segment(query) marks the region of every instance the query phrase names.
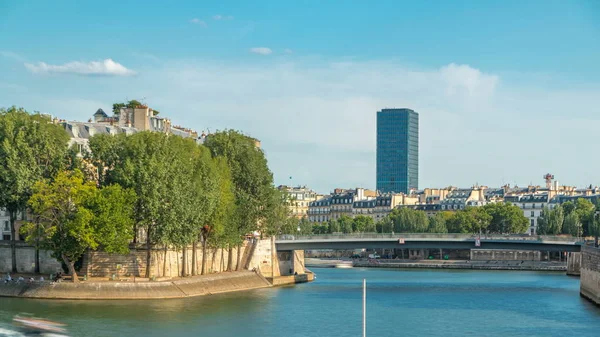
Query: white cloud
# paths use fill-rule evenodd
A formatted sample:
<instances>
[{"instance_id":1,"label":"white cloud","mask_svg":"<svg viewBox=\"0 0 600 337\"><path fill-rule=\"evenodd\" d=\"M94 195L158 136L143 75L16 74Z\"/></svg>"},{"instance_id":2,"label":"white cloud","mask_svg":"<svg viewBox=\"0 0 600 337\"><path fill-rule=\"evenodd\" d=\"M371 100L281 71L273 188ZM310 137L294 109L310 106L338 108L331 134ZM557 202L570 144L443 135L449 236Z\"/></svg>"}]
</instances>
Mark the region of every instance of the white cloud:
<instances>
[{"instance_id":1,"label":"white cloud","mask_svg":"<svg viewBox=\"0 0 600 337\"><path fill-rule=\"evenodd\" d=\"M226 15L226 16L218 14L216 15L214 15L213 18L215 20L232 20L234 17L230 15Z\"/></svg>"},{"instance_id":2,"label":"white cloud","mask_svg":"<svg viewBox=\"0 0 600 337\"><path fill-rule=\"evenodd\" d=\"M291 54L294 52L290 49L285 49L284 52L286 54Z\"/></svg>"},{"instance_id":3,"label":"white cloud","mask_svg":"<svg viewBox=\"0 0 600 337\"><path fill-rule=\"evenodd\" d=\"M61 65L53 65L42 62L38 62L37 64L25 63L25 67L34 74L59 73L65 73L83 75L95 75L118 76L125 76L134 75L135 72L116 62L111 59L106 59L101 61L81 62L77 61L71 62Z\"/></svg>"},{"instance_id":4,"label":"white cloud","mask_svg":"<svg viewBox=\"0 0 600 337\"><path fill-rule=\"evenodd\" d=\"M15 61L21 62L25 62L25 58L14 52L8 51L1 51L0 49L0 56L11 59Z\"/></svg>"},{"instance_id":5,"label":"white cloud","mask_svg":"<svg viewBox=\"0 0 600 337\"><path fill-rule=\"evenodd\" d=\"M190 20L190 23L195 24L200 26L205 27L207 26L206 22L203 21L197 18L194 18Z\"/></svg>"},{"instance_id":6,"label":"white cloud","mask_svg":"<svg viewBox=\"0 0 600 337\"><path fill-rule=\"evenodd\" d=\"M270 48L264 47L253 47L255 48L251 48L250 51L252 53L263 55L268 55L272 54L272 50Z\"/></svg>"}]
</instances>

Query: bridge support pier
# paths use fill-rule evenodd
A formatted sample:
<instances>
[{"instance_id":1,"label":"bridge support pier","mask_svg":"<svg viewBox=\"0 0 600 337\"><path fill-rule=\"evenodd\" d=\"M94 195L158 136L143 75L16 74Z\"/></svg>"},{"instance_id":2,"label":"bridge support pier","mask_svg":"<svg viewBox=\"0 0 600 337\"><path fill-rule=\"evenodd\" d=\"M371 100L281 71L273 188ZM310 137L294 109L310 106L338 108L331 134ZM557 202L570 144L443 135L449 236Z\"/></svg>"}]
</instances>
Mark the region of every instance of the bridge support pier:
<instances>
[{"instance_id":1,"label":"bridge support pier","mask_svg":"<svg viewBox=\"0 0 600 337\"><path fill-rule=\"evenodd\" d=\"M569 252L567 256L567 275L576 276L580 276L581 274L582 256L581 252Z\"/></svg>"}]
</instances>

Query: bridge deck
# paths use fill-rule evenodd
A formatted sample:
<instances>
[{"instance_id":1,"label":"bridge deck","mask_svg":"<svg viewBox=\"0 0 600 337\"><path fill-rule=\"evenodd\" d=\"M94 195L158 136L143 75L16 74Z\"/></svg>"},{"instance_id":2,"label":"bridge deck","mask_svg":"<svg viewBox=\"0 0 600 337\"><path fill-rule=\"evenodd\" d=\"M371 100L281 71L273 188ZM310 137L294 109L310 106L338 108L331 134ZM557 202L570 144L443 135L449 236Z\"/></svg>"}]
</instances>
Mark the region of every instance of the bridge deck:
<instances>
[{"instance_id":1,"label":"bridge deck","mask_svg":"<svg viewBox=\"0 0 600 337\"><path fill-rule=\"evenodd\" d=\"M304 236L283 236L276 240L278 251L332 249L336 250L345 249L387 249L394 248L399 249L403 248L412 249L496 249L520 250L566 251L579 252L583 243L580 239L571 237L541 236L530 237L512 236L483 236L479 238L473 235L455 234L444 235L434 234L361 234L357 235L326 235ZM475 245L479 240L479 246Z\"/></svg>"}]
</instances>

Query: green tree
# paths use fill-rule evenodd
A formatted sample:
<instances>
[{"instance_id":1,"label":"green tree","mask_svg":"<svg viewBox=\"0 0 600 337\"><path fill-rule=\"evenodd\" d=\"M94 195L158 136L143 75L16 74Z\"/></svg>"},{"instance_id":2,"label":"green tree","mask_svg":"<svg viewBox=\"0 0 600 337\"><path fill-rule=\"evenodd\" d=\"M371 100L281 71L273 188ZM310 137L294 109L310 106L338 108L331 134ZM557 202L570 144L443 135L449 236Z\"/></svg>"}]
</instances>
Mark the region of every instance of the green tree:
<instances>
[{"instance_id":1,"label":"green tree","mask_svg":"<svg viewBox=\"0 0 600 337\"><path fill-rule=\"evenodd\" d=\"M425 212L416 210L406 207L400 207L402 208L397 208L392 211L389 216L392 221L394 225L394 232L401 233L422 233L426 232L429 226L429 221Z\"/></svg>"},{"instance_id":2,"label":"green tree","mask_svg":"<svg viewBox=\"0 0 600 337\"><path fill-rule=\"evenodd\" d=\"M309 235L313 233L313 224L306 219L307 218L302 218L298 223L298 230L299 228L298 234L303 235Z\"/></svg>"},{"instance_id":3,"label":"green tree","mask_svg":"<svg viewBox=\"0 0 600 337\"><path fill-rule=\"evenodd\" d=\"M375 225L373 220L371 217L363 215L357 215L353 220L353 232L361 233L370 232L375 232Z\"/></svg>"},{"instance_id":4,"label":"green tree","mask_svg":"<svg viewBox=\"0 0 600 337\"><path fill-rule=\"evenodd\" d=\"M92 136L89 140L88 145L90 149L90 152L85 154L86 159L94 166L97 172L99 186L103 186L109 185L112 183L110 174L114 171L116 165L121 164L121 157L124 152L124 148L127 136L123 133L115 135L100 134Z\"/></svg>"},{"instance_id":5,"label":"green tree","mask_svg":"<svg viewBox=\"0 0 600 337\"><path fill-rule=\"evenodd\" d=\"M575 203L572 202L572 201L569 201L565 202L561 205L563 209L564 215L567 216L571 214L575 209L576 208Z\"/></svg>"},{"instance_id":6,"label":"green tree","mask_svg":"<svg viewBox=\"0 0 600 337\"><path fill-rule=\"evenodd\" d=\"M123 103L114 103L112 106L112 111L114 115L118 115L120 114L120 110L121 108L125 108L127 106Z\"/></svg>"},{"instance_id":7,"label":"green tree","mask_svg":"<svg viewBox=\"0 0 600 337\"><path fill-rule=\"evenodd\" d=\"M313 228L313 234L328 234L329 232L328 223L326 222L322 222L324 223L317 224L313 224L312 230Z\"/></svg>"},{"instance_id":8,"label":"green tree","mask_svg":"<svg viewBox=\"0 0 600 337\"><path fill-rule=\"evenodd\" d=\"M270 201L270 205L267 207L268 213L266 230L264 234L269 235L294 234L296 233L299 218L293 217L290 206L293 201L290 197L288 193L274 189Z\"/></svg>"},{"instance_id":9,"label":"green tree","mask_svg":"<svg viewBox=\"0 0 600 337\"><path fill-rule=\"evenodd\" d=\"M41 247L51 251L56 259L65 262L75 283L79 281L73 264L82 256L85 250L101 248L110 253L126 253L132 236L132 200L136 198L132 191L126 190L117 185L111 186L98 190L93 182L84 182L83 175L79 170L72 172L59 172L52 182L40 181L34 187L34 193L29 202L31 208L38 219L42 228L38 228L37 224L29 223L24 226L22 230L28 242L40 242Z\"/></svg>"},{"instance_id":10,"label":"green tree","mask_svg":"<svg viewBox=\"0 0 600 337\"><path fill-rule=\"evenodd\" d=\"M492 220L492 217L481 207L467 207L466 209L457 211L453 214L451 218L447 220L447 227L449 232L454 233L471 233L475 234L479 233L486 232L487 228Z\"/></svg>"},{"instance_id":11,"label":"green tree","mask_svg":"<svg viewBox=\"0 0 600 337\"><path fill-rule=\"evenodd\" d=\"M539 218L538 216L537 233L540 235L555 235L561 233L564 220L564 213L563 208L559 206L553 209L544 208Z\"/></svg>"},{"instance_id":12,"label":"green tree","mask_svg":"<svg viewBox=\"0 0 600 337\"><path fill-rule=\"evenodd\" d=\"M588 224L588 231L589 235L594 236L594 246L597 247L599 246L600 228L600 213L595 213L595 214L592 221Z\"/></svg>"},{"instance_id":13,"label":"green tree","mask_svg":"<svg viewBox=\"0 0 600 337\"><path fill-rule=\"evenodd\" d=\"M16 246L17 234L15 228L15 222L17 218L17 214L26 212L28 201L33 193L33 186L38 180L51 178L59 171L64 168L67 155L68 135L60 126L53 124L49 118L38 114L33 115L21 108L12 107L7 110L0 108L0 204L8 211L10 219L12 267L12 272L17 272L16 257ZM36 258L36 270L39 270L39 262Z\"/></svg>"},{"instance_id":14,"label":"green tree","mask_svg":"<svg viewBox=\"0 0 600 337\"><path fill-rule=\"evenodd\" d=\"M230 170L226 160L222 157L217 157L215 160L217 187L216 204L201 232L202 236L203 247L201 274L206 274L207 250L210 243L214 246L219 246L215 239L222 239L226 233L230 235L237 227L235 224L236 207L234 189Z\"/></svg>"},{"instance_id":15,"label":"green tree","mask_svg":"<svg viewBox=\"0 0 600 337\"><path fill-rule=\"evenodd\" d=\"M212 134L206 139L205 144L210 150L214 157L221 156L226 159L231 172L234 189L238 215L236 216L238 225L237 232L239 239L247 233L257 230L264 232L270 231L266 226L271 225L267 220L270 212L268 208L273 206L270 202L274 190L272 174L269 169L263 151L255 146L255 140L236 131L230 130Z\"/></svg>"},{"instance_id":16,"label":"green tree","mask_svg":"<svg viewBox=\"0 0 600 337\"><path fill-rule=\"evenodd\" d=\"M353 232L353 219L348 216L344 215L342 215L336 220L339 225L341 232L345 234L349 234Z\"/></svg>"},{"instance_id":17,"label":"green tree","mask_svg":"<svg viewBox=\"0 0 600 337\"><path fill-rule=\"evenodd\" d=\"M522 210L517 206L510 203L491 203L481 207L487 214L491 216L491 220L487 230L490 233L508 234L511 233L522 233L526 232L529 224L528 220L524 215Z\"/></svg>"},{"instance_id":18,"label":"green tree","mask_svg":"<svg viewBox=\"0 0 600 337\"><path fill-rule=\"evenodd\" d=\"M332 219L328 221L328 228L330 233L340 233L341 231L341 227L339 223L339 222L334 219Z\"/></svg>"},{"instance_id":19,"label":"green tree","mask_svg":"<svg viewBox=\"0 0 600 337\"><path fill-rule=\"evenodd\" d=\"M378 233L392 233L394 228L394 224L390 216L386 216L380 220L376 223L376 229Z\"/></svg>"},{"instance_id":20,"label":"green tree","mask_svg":"<svg viewBox=\"0 0 600 337\"><path fill-rule=\"evenodd\" d=\"M431 233L447 233L448 231L447 227L446 226L446 220L442 213L438 213L434 216L429 218L429 223L428 232Z\"/></svg>"},{"instance_id":21,"label":"green tree","mask_svg":"<svg viewBox=\"0 0 600 337\"><path fill-rule=\"evenodd\" d=\"M584 235L587 235L587 228L589 228L589 224L594 221L594 215L596 208L592 202L587 199L579 198L575 203L575 207L574 212L578 215L579 219L582 224L584 232Z\"/></svg>"},{"instance_id":22,"label":"green tree","mask_svg":"<svg viewBox=\"0 0 600 337\"><path fill-rule=\"evenodd\" d=\"M158 244L166 245L170 243L169 235L176 232L176 227L179 222L177 217L182 215L177 213L178 205L173 205L178 197L171 189L173 185L173 163L175 155L173 148L168 146L168 136L162 133L142 132L126 137L118 163L114 166L114 170L108 173L110 180L134 191L137 197L134 206L135 234L139 232L144 236L147 252L145 277L151 277L152 254L151 253L152 247Z\"/></svg>"},{"instance_id":23,"label":"green tree","mask_svg":"<svg viewBox=\"0 0 600 337\"><path fill-rule=\"evenodd\" d=\"M562 228L562 234L569 234L575 237L580 237L583 233L583 226L580 220L579 216L576 212L572 212L565 216Z\"/></svg>"}]
</instances>

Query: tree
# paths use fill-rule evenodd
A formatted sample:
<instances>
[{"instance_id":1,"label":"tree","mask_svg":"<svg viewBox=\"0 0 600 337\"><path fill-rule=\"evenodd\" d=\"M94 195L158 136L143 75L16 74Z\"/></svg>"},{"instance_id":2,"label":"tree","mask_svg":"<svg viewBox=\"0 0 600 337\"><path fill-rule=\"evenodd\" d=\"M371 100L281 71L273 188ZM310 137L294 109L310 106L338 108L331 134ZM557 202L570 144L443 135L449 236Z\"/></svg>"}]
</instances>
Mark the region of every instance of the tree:
<instances>
[{"instance_id":1,"label":"tree","mask_svg":"<svg viewBox=\"0 0 600 337\"><path fill-rule=\"evenodd\" d=\"M329 233L337 233L341 232L341 227L339 223L339 222L334 219L332 219L328 221L328 225Z\"/></svg>"},{"instance_id":2,"label":"tree","mask_svg":"<svg viewBox=\"0 0 600 337\"><path fill-rule=\"evenodd\" d=\"M353 232L353 219L346 215L341 215L337 220L338 225L339 223L340 231L345 234L349 234Z\"/></svg>"},{"instance_id":3,"label":"tree","mask_svg":"<svg viewBox=\"0 0 600 337\"><path fill-rule=\"evenodd\" d=\"M378 233L392 233L394 228L394 224L391 218L392 217L386 216L376 223L376 228Z\"/></svg>"},{"instance_id":4,"label":"tree","mask_svg":"<svg viewBox=\"0 0 600 337\"><path fill-rule=\"evenodd\" d=\"M429 226L429 221L424 211L415 210L407 207L395 208L389 215L388 215L393 223L394 225L394 232L401 233L422 233L426 232Z\"/></svg>"},{"instance_id":5,"label":"tree","mask_svg":"<svg viewBox=\"0 0 600 337\"><path fill-rule=\"evenodd\" d=\"M448 232L448 230L446 226L446 221L442 213L438 213L434 216L429 218L429 223L428 232L431 233L439 233L443 234Z\"/></svg>"},{"instance_id":6,"label":"tree","mask_svg":"<svg viewBox=\"0 0 600 337\"><path fill-rule=\"evenodd\" d=\"M97 169L98 183L101 186L109 185L114 181L111 181L111 174L114 170L116 165L120 164L124 151L124 147L127 140L125 134L121 133L121 134L114 135L100 134L92 136L89 140L88 145L90 149L90 152L85 154L85 158Z\"/></svg>"},{"instance_id":7,"label":"tree","mask_svg":"<svg viewBox=\"0 0 600 337\"><path fill-rule=\"evenodd\" d=\"M595 214L592 221L588 224L588 234L594 236L594 246L597 247L599 246L600 228L600 213L595 213Z\"/></svg>"},{"instance_id":8,"label":"tree","mask_svg":"<svg viewBox=\"0 0 600 337\"><path fill-rule=\"evenodd\" d=\"M375 225L373 219L373 218L363 215L357 215L353 220L353 232L359 233L370 232L375 232Z\"/></svg>"},{"instance_id":9,"label":"tree","mask_svg":"<svg viewBox=\"0 0 600 337\"><path fill-rule=\"evenodd\" d=\"M517 206L510 203L491 203L481 207L487 214L491 216L491 220L487 230L490 233L506 234L511 233L522 233L526 232L529 224L528 220L524 215L522 210Z\"/></svg>"},{"instance_id":10,"label":"tree","mask_svg":"<svg viewBox=\"0 0 600 337\"><path fill-rule=\"evenodd\" d=\"M584 234L588 234L586 232L589 227L589 224L594 221L594 213L596 209L595 205L587 199L582 198L578 198L575 203L575 208L573 212L577 214L582 225L584 230Z\"/></svg>"},{"instance_id":11,"label":"tree","mask_svg":"<svg viewBox=\"0 0 600 337\"><path fill-rule=\"evenodd\" d=\"M155 245L160 244L165 245L170 243L169 235L176 232L175 228L179 222L178 217L182 215L177 213L177 208L173 204L178 196L171 189L173 185L173 165L175 154L172 147L168 146L168 136L162 133L142 132L126 137L119 160L115 165L113 171L108 173L111 182L115 182L126 188L132 189L137 197L134 206L134 221L136 234L139 230L145 237L147 254L145 278L150 278L152 259L151 249Z\"/></svg>"},{"instance_id":12,"label":"tree","mask_svg":"<svg viewBox=\"0 0 600 337\"><path fill-rule=\"evenodd\" d=\"M313 234L328 234L329 232L328 223L326 222L318 224L313 224L312 228L313 230Z\"/></svg>"},{"instance_id":13,"label":"tree","mask_svg":"<svg viewBox=\"0 0 600 337\"><path fill-rule=\"evenodd\" d=\"M572 212L565 216L562 229L562 234L569 234L575 237L580 237L583 233L583 226L577 213L578 212Z\"/></svg>"},{"instance_id":14,"label":"tree","mask_svg":"<svg viewBox=\"0 0 600 337\"><path fill-rule=\"evenodd\" d=\"M264 152L255 146L255 140L236 131L229 130L209 135L205 142L214 157L221 156L225 158L230 169L235 193L238 227L236 231L240 240L242 236L255 230L259 230L265 232L269 231L268 227L269 207L274 206L270 202L273 191L273 177L268 167Z\"/></svg>"},{"instance_id":15,"label":"tree","mask_svg":"<svg viewBox=\"0 0 600 337\"><path fill-rule=\"evenodd\" d=\"M59 125L53 124L49 118L38 114L33 115L21 108L12 107L7 110L0 108L0 159L0 204L8 211L10 219L12 267L12 272L17 272L16 255L16 244L17 236L15 225L18 213L23 213L27 211L28 201L33 193L34 184L41 179L47 179L52 177L65 166L65 161L67 154L68 135ZM36 258L36 270L39 264Z\"/></svg>"},{"instance_id":16,"label":"tree","mask_svg":"<svg viewBox=\"0 0 600 337\"><path fill-rule=\"evenodd\" d=\"M565 202L561 205L563 209L565 217L571 214L575 209L575 203L572 202L572 201L569 201Z\"/></svg>"},{"instance_id":17,"label":"tree","mask_svg":"<svg viewBox=\"0 0 600 337\"><path fill-rule=\"evenodd\" d=\"M236 229L235 220L236 210L234 189L230 170L226 160L222 157L218 157L214 159L215 161L215 170L218 188L216 198L216 204L201 232L203 245L202 263L201 272L202 275L206 274L207 248L209 244L218 245L214 238L218 240L224 238L226 234L230 235Z\"/></svg>"},{"instance_id":18,"label":"tree","mask_svg":"<svg viewBox=\"0 0 600 337\"><path fill-rule=\"evenodd\" d=\"M564 213L563 208L559 206L551 210L544 208L538 220L537 233L540 235L555 235L561 233L564 219Z\"/></svg>"},{"instance_id":19,"label":"tree","mask_svg":"<svg viewBox=\"0 0 600 337\"><path fill-rule=\"evenodd\" d=\"M38 182L34 187L34 193L29 202L31 208L40 221L41 230L33 223L26 224L22 230L28 242L40 242L42 248L50 250L56 259L64 262L67 266L74 282L79 281L73 264L82 256L85 250L101 248L110 253L126 253L132 236L132 215L133 211L132 200L136 198L132 191L122 189L119 185L114 185L98 190L93 182L84 182L83 175L79 170L72 172L59 172L52 182L46 180Z\"/></svg>"},{"instance_id":20,"label":"tree","mask_svg":"<svg viewBox=\"0 0 600 337\"><path fill-rule=\"evenodd\" d=\"M309 235L313 233L313 224L306 219L307 218L302 218L298 223L298 227L299 231L298 234L303 235Z\"/></svg>"},{"instance_id":21,"label":"tree","mask_svg":"<svg viewBox=\"0 0 600 337\"><path fill-rule=\"evenodd\" d=\"M126 105L123 103L114 103L112 106L112 111L114 115L119 115L120 113L121 108L125 108Z\"/></svg>"},{"instance_id":22,"label":"tree","mask_svg":"<svg viewBox=\"0 0 600 337\"><path fill-rule=\"evenodd\" d=\"M284 192L277 189L273 189L269 200L270 204L267 208L268 211L266 230L264 234L270 235L293 234L297 232L298 221L299 219L293 216L290 207L293 201L287 192Z\"/></svg>"},{"instance_id":23,"label":"tree","mask_svg":"<svg viewBox=\"0 0 600 337\"><path fill-rule=\"evenodd\" d=\"M492 218L482 207L467 207L467 209L456 211L453 215L447 222L448 231L452 233L471 233L476 234L486 231Z\"/></svg>"}]
</instances>

